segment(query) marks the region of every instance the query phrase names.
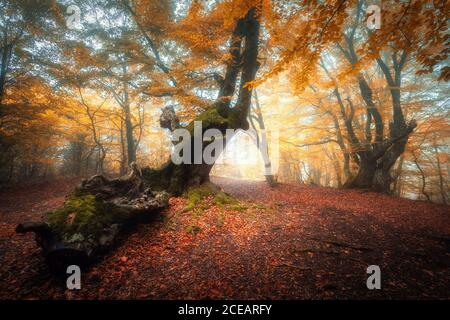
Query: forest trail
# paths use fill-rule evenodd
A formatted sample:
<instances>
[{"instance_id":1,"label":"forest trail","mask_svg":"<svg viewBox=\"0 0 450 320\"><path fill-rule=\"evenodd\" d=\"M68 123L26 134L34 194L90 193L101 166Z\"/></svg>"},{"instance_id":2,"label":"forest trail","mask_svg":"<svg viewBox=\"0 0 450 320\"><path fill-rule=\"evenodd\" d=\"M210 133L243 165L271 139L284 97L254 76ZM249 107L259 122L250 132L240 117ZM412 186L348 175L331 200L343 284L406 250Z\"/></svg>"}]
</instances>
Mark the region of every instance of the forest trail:
<instances>
[{"instance_id":1,"label":"forest trail","mask_svg":"<svg viewBox=\"0 0 450 320\"><path fill-rule=\"evenodd\" d=\"M78 291L65 290L64 283L50 275L32 234L19 235L14 232L17 223L26 220L40 220L44 211L54 209L63 202L64 196L78 180L62 180L41 185L37 184L0 190L0 299L287 299L353 299L450 298L450 211L448 206L391 197L369 192L309 186L282 184L271 190L265 183L215 178L215 182L239 199L240 204L216 205L210 197L194 210L186 211L186 198L171 198L169 207L153 223L140 225L119 245L82 276L82 289ZM368 290L366 286L366 268L370 265L379 265L381 269L382 290Z\"/></svg>"}]
</instances>

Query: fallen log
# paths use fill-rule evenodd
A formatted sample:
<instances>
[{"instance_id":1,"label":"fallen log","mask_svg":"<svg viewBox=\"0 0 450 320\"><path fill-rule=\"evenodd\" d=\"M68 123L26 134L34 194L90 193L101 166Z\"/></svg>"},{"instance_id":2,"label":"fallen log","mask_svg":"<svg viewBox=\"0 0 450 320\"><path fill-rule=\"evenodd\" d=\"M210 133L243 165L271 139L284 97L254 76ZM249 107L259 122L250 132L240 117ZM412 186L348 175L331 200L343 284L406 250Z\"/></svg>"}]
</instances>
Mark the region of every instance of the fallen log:
<instances>
[{"instance_id":1,"label":"fallen log","mask_svg":"<svg viewBox=\"0 0 450 320\"><path fill-rule=\"evenodd\" d=\"M37 243L42 249L51 270L55 273L65 273L68 265L76 265L83 267L87 266L116 243L119 235L129 227L151 218L156 213L167 207L169 195L165 191L155 192L150 189L143 178L139 168L133 164L129 175L116 179L110 179L97 175L83 182L67 195L63 205L54 211L45 214L43 222L25 222L18 225L15 231L20 234L31 232L35 233Z\"/></svg>"}]
</instances>

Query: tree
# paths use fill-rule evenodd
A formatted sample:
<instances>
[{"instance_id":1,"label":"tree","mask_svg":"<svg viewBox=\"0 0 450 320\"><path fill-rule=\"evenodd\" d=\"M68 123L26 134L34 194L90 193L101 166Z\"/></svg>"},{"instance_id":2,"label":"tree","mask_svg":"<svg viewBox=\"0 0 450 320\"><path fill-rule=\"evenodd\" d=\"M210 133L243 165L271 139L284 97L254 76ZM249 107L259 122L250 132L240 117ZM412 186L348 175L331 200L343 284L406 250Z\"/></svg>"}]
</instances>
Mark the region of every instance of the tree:
<instances>
[{"instance_id":1,"label":"tree","mask_svg":"<svg viewBox=\"0 0 450 320\"><path fill-rule=\"evenodd\" d=\"M442 14L442 6L437 3L434 14L437 21L425 18L424 15L431 12L419 1L386 9L383 18L383 29L375 31L368 30L362 17L365 6L365 1L357 1L353 10L355 18L344 30L342 37L336 43L336 49L322 52L322 59L319 64L328 78L341 120L338 120L332 110L327 112L333 119L337 139L332 139L339 144L344 154L344 166L348 172L350 156L358 168L358 172L347 180L345 187L370 188L377 191L391 192L391 186L395 179L392 175L394 166L405 150L409 137L417 125L413 118L407 122L401 93L405 80L404 72L415 68L418 74L424 74L425 70L419 68L426 67L429 72L446 57L448 50L441 46L445 41L442 28L445 23ZM374 92L373 84L368 73L373 71L383 74L386 89L390 94L390 101L376 101L380 96ZM426 38L418 37L409 31L414 29L410 26L418 21L423 21L424 29L428 30ZM342 97L343 87L348 93L348 80L355 81L360 97ZM328 67L343 59L347 62L335 76ZM338 121L343 122L349 146L345 147ZM433 58L424 58L424 47L432 47L434 42L432 54ZM357 109L360 105L357 100L361 100L366 109L364 113ZM446 68L442 68L440 77L445 79ZM391 103L391 113L387 113L386 103ZM295 85L302 87L304 76L300 76L300 84ZM363 136L358 133L363 126ZM333 57L325 62L327 55ZM312 90L318 90L311 83Z\"/></svg>"},{"instance_id":2,"label":"tree","mask_svg":"<svg viewBox=\"0 0 450 320\"><path fill-rule=\"evenodd\" d=\"M161 169L144 168L140 169L134 164L129 175L120 179L110 180L100 175L83 182L67 200L64 205L49 216L49 223L25 223L17 226L17 232L34 232L38 235L40 244L44 249L53 268L60 271L69 263L83 264L106 246L111 245L118 230L115 226L122 225L142 214L159 210L167 205L167 197L165 192L153 192L152 190L164 189L173 194L179 194L190 187L209 183L209 174L212 164L175 164L169 160ZM238 19L234 29L230 47L231 60L228 65L219 96L215 104L194 119L203 121L203 131L214 128L225 134L226 129L248 129L249 125L247 121L253 87L246 85L254 80L258 66L259 17L255 7L248 10L244 17ZM168 129L173 130L181 124L173 121L174 113L170 110L162 115L161 124ZM238 73L240 73L240 83L236 105L230 109L230 98L235 90ZM83 216L82 207L96 208L84 218L97 220L79 223ZM195 135L192 121L187 127L191 136ZM54 245L62 241L63 247L56 250ZM202 152L209 145L207 141L202 147ZM190 149L194 152L194 145L191 141ZM74 219L78 222L74 224L67 222ZM244 41L242 53L239 49ZM83 225L97 226L82 228ZM91 117L93 112L87 109ZM75 213L74 218L68 216Z\"/></svg>"},{"instance_id":3,"label":"tree","mask_svg":"<svg viewBox=\"0 0 450 320\"><path fill-rule=\"evenodd\" d=\"M266 129L259 101L257 97L256 89L254 93L255 102L252 106L252 111L249 115L249 119L253 132L252 138L254 138L254 141L259 150L264 162L264 171L265 178L269 186L273 187L277 184L273 174L271 161L269 155L269 150ZM259 136L258 129L262 132ZM257 123L259 128L256 127L255 122Z\"/></svg>"}]
</instances>

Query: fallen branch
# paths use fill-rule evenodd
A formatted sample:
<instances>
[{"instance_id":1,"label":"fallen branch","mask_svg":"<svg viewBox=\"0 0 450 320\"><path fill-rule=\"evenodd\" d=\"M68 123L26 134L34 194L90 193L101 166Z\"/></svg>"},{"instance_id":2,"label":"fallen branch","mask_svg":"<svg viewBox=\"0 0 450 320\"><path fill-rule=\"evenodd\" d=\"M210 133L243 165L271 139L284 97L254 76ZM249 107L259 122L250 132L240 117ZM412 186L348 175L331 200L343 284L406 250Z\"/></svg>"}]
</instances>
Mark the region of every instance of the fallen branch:
<instances>
[{"instance_id":1,"label":"fallen branch","mask_svg":"<svg viewBox=\"0 0 450 320\"><path fill-rule=\"evenodd\" d=\"M296 250L293 252L302 253L317 253L334 254L340 254L339 252L333 251L323 250L317 249L319 250L311 249L302 249L300 250Z\"/></svg>"},{"instance_id":2,"label":"fallen branch","mask_svg":"<svg viewBox=\"0 0 450 320\"><path fill-rule=\"evenodd\" d=\"M282 264L277 264L276 267L289 267L297 269L304 271L308 270L312 270L312 268L310 267L303 267L290 264L286 263L280 263Z\"/></svg>"},{"instance_id":3,"label":"fallen branch","mask_svg":"<svg viewBox=\"0 0 450 320\"><path fill-rule=\"evenodd\" d=\"M312 240L329 244L334 245L340 247L348 248L360 251L373 251L373 249L371 248L359 246L357 246L350 244L345 243L336 241L325 240L318 238L310 238L308 239Z\"/></svg>"}]
</instances>

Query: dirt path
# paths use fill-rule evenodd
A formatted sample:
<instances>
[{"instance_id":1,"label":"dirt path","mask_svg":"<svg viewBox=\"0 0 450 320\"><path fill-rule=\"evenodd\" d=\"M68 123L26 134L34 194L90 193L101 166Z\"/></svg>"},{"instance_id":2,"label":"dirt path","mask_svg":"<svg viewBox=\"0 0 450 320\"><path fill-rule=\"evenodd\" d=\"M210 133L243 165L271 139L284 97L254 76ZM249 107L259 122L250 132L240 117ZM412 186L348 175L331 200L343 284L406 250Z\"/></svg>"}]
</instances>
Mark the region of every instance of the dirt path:
<instances>
[{"instance_id":1,"label":"dirt path","mask_svg":"<svg viewBox=\"0 0 450 320\"><path fill-rule=\"evenodd\" d=\"M450 227L450 207L365 192L296 185L282 185L272 190L262 182L246 182L221 179L214 180L241 201L240 205L216 206L209 198L201 207L191 211L184 211L186 200L182 198L172 198L170 208L154 223L140 226L115 250L82 276L82 289L76 292L67 290L49 274L32 235L21 236L14 233L15 224L25 218L38 220L43 211L53 209L63 201L63 195L75 184L73 180L26 188L0 191L0 298L25 299L123 299L173 299L177 298L190 299L219 298L251 299L394 298L450 298L450 254L449 249ZM367 290L366 285L366 267L373 264L379 265L382 273L382 290Z\"/></svg>"}]
</instances>

